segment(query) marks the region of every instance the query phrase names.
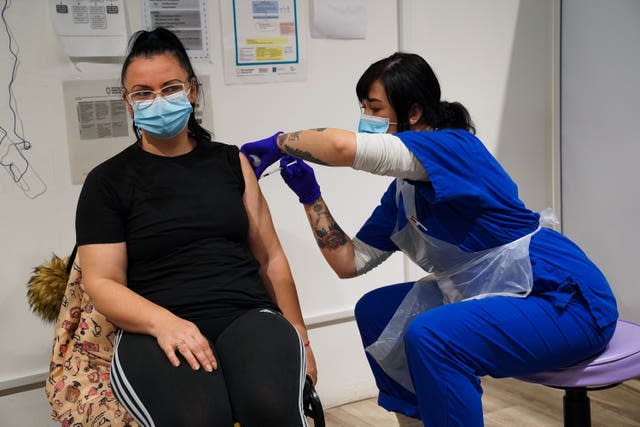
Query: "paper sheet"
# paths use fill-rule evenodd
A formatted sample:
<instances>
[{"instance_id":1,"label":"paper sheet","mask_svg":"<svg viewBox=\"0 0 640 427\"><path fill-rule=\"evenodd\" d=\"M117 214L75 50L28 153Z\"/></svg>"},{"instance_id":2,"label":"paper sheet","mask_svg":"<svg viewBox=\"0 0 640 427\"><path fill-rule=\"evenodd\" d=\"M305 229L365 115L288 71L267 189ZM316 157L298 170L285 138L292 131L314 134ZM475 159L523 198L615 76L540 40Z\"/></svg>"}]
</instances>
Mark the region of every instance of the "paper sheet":
<instances>
[{"instance_id":1,"label":"paper sheet","mask_svg":"<svg viewBox=\"0 0 640 427\"><path fill-rule=\"evenodd\" d=\"M76 80L63 82L63 88L67 126L67 137L71 170L71 178L72 184L82 184L87 173L98 164L116 154L135 140L131 126L131 120L125 104L121 96L121 88L118 79L111 80Z\"/></svg>"},{"instance_id":2,"label":"paper sheet","mask_svg":"<svg viewBox=\"0 0 640 427\"><path fill-rule=\"evenodd\" d=\"M54 27L66 54L73 57L116 57L125 56L128 38L125 22L125 12L122 0L49 0L49 6Z\"/></svg>"},{"instance_id":3,"label":"paper sheet","mask_svg":"<svg viewBox=\"0 0 640 427\"><path fill-rule=\"evenodd\" d=\"M176 34L183 44L192 60L205 61L210 61L209 36L209 25L207 17L207 4L205 0L143 0L143 13L144 25L147 31L159 26L170 29Z\"/></svg>"},{"instance_id":4,"label":"paper sheet","mask_svg":"<svg viewBox=\"0 0 640 427\"><path fill-rule=\"evenodd\" d=\"M311 37L316 38L345 39L364 39L366 35L366 8L364 0L312 0L312 12Z\"/></svg>"}]
</instances>

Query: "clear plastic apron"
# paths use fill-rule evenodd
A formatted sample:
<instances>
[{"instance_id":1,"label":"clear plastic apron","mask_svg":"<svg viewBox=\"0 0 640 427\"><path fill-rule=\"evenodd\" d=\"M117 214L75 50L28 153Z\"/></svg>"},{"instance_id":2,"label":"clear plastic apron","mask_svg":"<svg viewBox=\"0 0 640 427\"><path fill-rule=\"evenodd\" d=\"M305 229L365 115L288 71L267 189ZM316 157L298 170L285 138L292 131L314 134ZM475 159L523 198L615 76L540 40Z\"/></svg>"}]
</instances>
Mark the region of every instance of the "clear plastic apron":
<instances>
[{"instance_id":1,"label":"clear plastic apron","mask_svg":"<svg viewBox=\"0 0 640 427\"><path fill-rule=\"evenodd\" d=\"M405 328L415 316L425 311L444 304L496 295L526 297L531 291L533 283L531 265L529 257L529 245L531 237L537 231L505 245L478 252L466 252L454 245L429 236L423 231L428 231L416 220L415 195L415 187L401 179L397 179L396 204L400 206L400 197L404 205L408 223L400 230L397 225L391 240L413 261L429 274L416 282L400 304L394 315L376 342L365 348L388 375L408 390L414 391L407 365L403 340Z\"/></svg>"}]
</instances>

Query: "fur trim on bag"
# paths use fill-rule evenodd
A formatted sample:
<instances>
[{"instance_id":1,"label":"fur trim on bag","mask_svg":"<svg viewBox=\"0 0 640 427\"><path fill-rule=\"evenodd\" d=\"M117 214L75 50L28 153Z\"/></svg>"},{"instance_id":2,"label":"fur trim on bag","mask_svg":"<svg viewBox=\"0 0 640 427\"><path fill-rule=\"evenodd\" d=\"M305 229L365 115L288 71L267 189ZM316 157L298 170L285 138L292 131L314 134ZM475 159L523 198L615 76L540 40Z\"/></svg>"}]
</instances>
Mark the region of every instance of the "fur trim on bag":
<instances>
[{"instance_id":1,"label":"fur trim on bag","mask_svg":"<svg viewBox=\"0 0 640 427\"><path fill-rule=\"evenodd\" d=\"M28 302L32 311L37 315L46 321L51 323L55 322L58 316L68 280L67 266L69 258L61 258L52 253L52 258L40 265L35 267L27 285L27 294Z\"/></svg>"}]
</instances>

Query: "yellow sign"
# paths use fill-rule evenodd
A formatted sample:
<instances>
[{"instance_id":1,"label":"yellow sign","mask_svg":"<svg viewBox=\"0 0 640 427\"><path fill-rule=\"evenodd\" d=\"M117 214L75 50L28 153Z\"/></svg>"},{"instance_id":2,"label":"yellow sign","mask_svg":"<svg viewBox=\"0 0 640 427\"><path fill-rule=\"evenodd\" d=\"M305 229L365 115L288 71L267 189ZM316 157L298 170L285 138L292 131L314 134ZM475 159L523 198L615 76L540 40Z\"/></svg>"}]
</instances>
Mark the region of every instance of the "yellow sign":
<instances>
[{"instance_id":1,"label":"yellow sign","mask_svg":"<svg viewBox=\"0 0 640 427\"><path fill-rule=\"evenodd\" d=\"M256 47L256 61L276 61L284 59L284 51L283 47L273 46L275 47Z\"/></svg>"},{"instance_id":2,"label":"yellow sign","mask_svg":"<svg viewBox=\"0 0 640 427\"><path fill-rule=\"evenodd\" d=\"M278 44L283 45L287 44L290 41L286 38L249 38L247 39L246 40L246 44L249 45L263 44L278 45Z\"/></svg>"}]
</instances>

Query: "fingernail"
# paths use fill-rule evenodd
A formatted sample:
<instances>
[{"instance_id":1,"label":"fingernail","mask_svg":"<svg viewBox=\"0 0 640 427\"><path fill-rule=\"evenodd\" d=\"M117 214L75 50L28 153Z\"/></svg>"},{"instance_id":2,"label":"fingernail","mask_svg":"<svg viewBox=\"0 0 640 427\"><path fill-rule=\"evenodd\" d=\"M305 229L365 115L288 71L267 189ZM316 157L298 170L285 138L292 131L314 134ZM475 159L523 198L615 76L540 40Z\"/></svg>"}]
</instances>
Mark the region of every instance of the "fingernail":
<instances>
[{"instance_id":1,"label":"fingernail","mask_svg":"<svg viewBox=\"0 0 640 427\"><path fill-rule=\"evenodd\" d=\"M206 369L207 372L212 372L213 370L212 366L210 365L206 365L205 369Z\"/></svg>"}]
</instances>

